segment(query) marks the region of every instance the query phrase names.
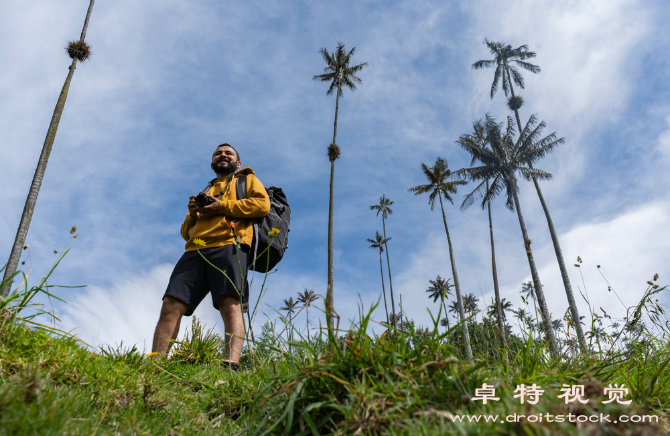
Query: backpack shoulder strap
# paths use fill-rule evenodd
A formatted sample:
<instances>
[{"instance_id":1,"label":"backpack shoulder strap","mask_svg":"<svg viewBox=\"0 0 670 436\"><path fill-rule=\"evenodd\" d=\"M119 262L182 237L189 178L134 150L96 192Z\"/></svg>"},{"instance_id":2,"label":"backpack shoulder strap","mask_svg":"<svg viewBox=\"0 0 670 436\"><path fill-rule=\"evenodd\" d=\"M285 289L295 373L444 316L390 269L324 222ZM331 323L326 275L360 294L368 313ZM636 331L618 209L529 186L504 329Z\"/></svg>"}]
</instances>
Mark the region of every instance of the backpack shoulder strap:
<instances>
[{"instance_id":1,"label":"backpack shoulder strap","mask_svg":"<svg viewBox=\"0 0 670 436\"><path fill-rule=\"evenodd\" d=\"M236 183L237 198L238 200L245 199L247 198L247 194L246 196L247 190L247 174L244 175L239 177L238 176Z\"/></svg>"}]
</instances>

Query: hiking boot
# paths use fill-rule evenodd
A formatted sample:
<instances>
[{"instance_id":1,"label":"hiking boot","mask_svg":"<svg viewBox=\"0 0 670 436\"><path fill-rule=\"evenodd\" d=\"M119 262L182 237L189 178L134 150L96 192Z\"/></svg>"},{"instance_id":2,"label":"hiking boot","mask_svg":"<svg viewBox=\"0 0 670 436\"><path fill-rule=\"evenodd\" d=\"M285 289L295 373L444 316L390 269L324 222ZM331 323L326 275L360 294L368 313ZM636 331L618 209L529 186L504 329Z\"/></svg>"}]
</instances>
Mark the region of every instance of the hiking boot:
<instances>
[{"instance_id":1,"label":"hiking boot","mask_svg":"<svg viewBox=\"0 0 670 436\"><path fill-rule=\"evenodd\" d=\"M221 366L228 368L232 371L236 372L240 372L241 370L239 364L230 360L222 360L221 362Z\"/></svg>"}]
</instances>

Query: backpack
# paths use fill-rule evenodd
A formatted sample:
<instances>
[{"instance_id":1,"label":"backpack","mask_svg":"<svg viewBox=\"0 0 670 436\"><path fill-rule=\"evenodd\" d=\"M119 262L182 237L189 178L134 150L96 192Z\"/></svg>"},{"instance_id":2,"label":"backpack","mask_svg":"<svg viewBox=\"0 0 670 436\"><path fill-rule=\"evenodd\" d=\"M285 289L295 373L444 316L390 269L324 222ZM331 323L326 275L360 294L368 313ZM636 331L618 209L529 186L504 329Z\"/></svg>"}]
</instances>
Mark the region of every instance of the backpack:
<instances>
[{"instance_id":1,"label":"backpack","mask_svg":"<svg viewBox=\"0 0 670 436\"><path fill-rule=\"evenodd\" d=\"M288 238L291 210L282 188L271 186L266 189L271 204L269 213L264 217L251 219L253 227L253 239L250 253L255 261L250 265L249 270L265 273L271 270L279 263L288 247ZM247 174L237 178L236 190L238 200L247 198L246 193ZM267 235L274 228L281 230L274 239L268 250L264 252L272 237ZM264 255L256 259L262 252Z\"/></svg>"}]
</instances>

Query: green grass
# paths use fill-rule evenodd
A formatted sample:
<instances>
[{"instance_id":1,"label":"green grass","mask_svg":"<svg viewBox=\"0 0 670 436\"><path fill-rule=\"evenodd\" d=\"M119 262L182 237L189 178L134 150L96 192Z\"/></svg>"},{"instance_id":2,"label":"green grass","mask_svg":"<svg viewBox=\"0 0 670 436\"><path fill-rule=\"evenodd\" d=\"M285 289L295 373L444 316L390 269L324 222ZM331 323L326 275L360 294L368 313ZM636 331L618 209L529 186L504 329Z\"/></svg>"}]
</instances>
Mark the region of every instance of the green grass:
<instances>
[{"instance_id":1,"label":"green grass","mask_svg":"<svg viewBox=\"0 0 670 436\"><path fill-rule=\"evenodd\" d=\"M360 314L355 325L337 334L324 330L309 342L303 338L289 341L277 335L284 327L284 319L265 325L255 344L246 350L241 363L245 370L238 374L218 365L221 354L221 338L194 320L183 341L174 343L169 359L150 359L133 346L105 347L96 351L72 337L36 324L30 329L22 316L33 295L46 291L38 286L2 302L0 322L0 435L127 434L181 435L240 434L389 434L393 435L466 434L668 434L667 418L670 407L670 343L660 335L638 335L624 346L607 347L592 343L593 353L579 355L567 351L558 362L551 360L544 344L536 338L509 336L510 352L501 351L493 322L472 323L472 347L479 355L472 363L462 359L458 325L448 333L438 331L436 323L429 329L415 328L411 322L380 337L368 335L372 312ZM621 415L658 415L659 423L588 423L502 422L504 416L539 415L609 415L612 421ZM602 404L604 387L623 384L629 388L630 405ZM522 404L514 395L519 384L542 386L544 393L536 405ZM563 385L583 385L589 402L565 404L560 396ZM484 403L472 399L484 383L494 386L499 400ZM498 422L453 422L453 415L498 415ZM643 300L639 313L653 307Z\"/></svg>"}]
</instances>

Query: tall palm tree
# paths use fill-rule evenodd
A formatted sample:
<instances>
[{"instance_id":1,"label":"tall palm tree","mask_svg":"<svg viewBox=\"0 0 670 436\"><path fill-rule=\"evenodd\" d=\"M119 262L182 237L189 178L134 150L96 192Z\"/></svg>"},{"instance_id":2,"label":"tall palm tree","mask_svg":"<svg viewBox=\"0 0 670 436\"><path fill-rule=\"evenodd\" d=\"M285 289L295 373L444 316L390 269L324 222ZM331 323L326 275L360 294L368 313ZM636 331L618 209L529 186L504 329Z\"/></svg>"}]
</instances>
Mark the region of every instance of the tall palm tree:
<instances>
[{"instance_id":1,"label":"tall palm tree","mask_svg":"<svg viewBox=\"0 0 670 436\"><path fill-rule=\"evenodd\" d=\"M280 310L286 310L287 312L288 321L291 326L291 331L293 327L292 324L292 317L298 304L298 301L294 301L292 297L288 298L290 299L284 299L284 302L285 306L280 308Z\"/></svg>"},{"instance_id":2,"label":"tall palm tree","mask_svg":"<svg viewBox=\"0 0 670 436\"><path fill-rule=\"evenodd\" d=\"M430 167L421 162L421 167L428 183L410 188L408 191L418 195L428 193L431 210L434 210L435 199L439 198L448 245L452 270L452 274L454 281L460 318L464 336L466 351L466 355L469 360L473 358L469 337L467 323L463 322L465 319L465 311L463 305L463 300L451 241L443 205L442 196L453 203L450 193L457 194L457 186L467 184L467 182L462 180L448 180L452 177L452 173L448 166L447 161L440 157L438 157L435 164Z\"/></svg>"},{"instance_id":3,"label":"tall palm tree","mask_svg":"<svg viewBox=\"0 0 670 436\"><path fill-rule=\"evenodd\" d=\"M393 211L390 206L391 206L395 203L383 195L380 197L379 204L370 206L371 210L377 210L377 217L381 213L382 217L384 241L387 241L391 239L386 237L385 228L385 219L387 219L389 215L393 213ZM386 242L384 242L384 246L386 250L387 264L388 271L389 275L389 282L392 310L393 319L401 319L395 316L396 312L395 313L394 297L392 285L392 280L388 247Z\"/></svg>"},{"instance_id":4,"label":"tall palm tree","mask_svg":"<svg viewBox=\"0 0 670 436\"><path fill-rule=\"evenodd\" d=\"M383 276L382 253L384 250L384 246L389 238L387 239L385 238L377 231L375 235L375 239L367 239L368 242L371 243L370 248L374 248L379 250L380 262L380 267L382 286L383 295L385 307L386 319L388 325L389 321L389 316L385 291Z\"/></svg>"},{"instance_id":5,"label":"tall palm tree","mask_svg":"<svg viewBox=\"0 0 670 436\"><path fill-rule=\"evenodd\" d=\"M435 302L440 299L444 311L445 317L447 314L447 309L445 304L445 300L447 295L451 295L451 289L454 285L450 283L450 279L445 280L438 274L435 280L429 280L431 286L425 290L433 300ZM447 328L450 328L448 317L446 317L447 320Z\"/></svg>"},{"instance_id":6,"label":"tall palm tree","mask_svg":"<svg viewBox=\"0 0 670 436\"><path fill-rule=\"evenodd\" d=\"M503 124L497 124L493 118L486 115L486 132L491 149L470 143L458 143L483 166L461 169L460 173L473 180L482 181L488 179L492 181L487 191L481 182L473 195L480 196L486 201L492 200L496 195L505 190L507 197L506 206L512 211L516 210L537 298L546 328L545 332L552 356L557 357L557 344L551 325L551 321L534 260L518 197L517 172L528 180L533 176L542 179L550 179L552 174L536 169L529 168L525 163L539 160L561 143L563 139L557 139L553 133L542 139L538 139L545 125L544 121L538 124L535 116L531 116L523 131L515 138L515 130L511 117L507 117L507 125L503 133Z\"/></svg>"},{"instance_id":7,"label":"tall palm tree","mask_svg":"<svg viewBox=\"0 0 670 436\"><path fill-rule=\"evenodd\" d=\"M328 147L328 155L331 165L330 182L328 237L328 281L326 299L327 322L331 328L334 316L330 311L333 306L333 200L334 166L335 160L340 157L340 149L336 142L339 105L339 99L343 94L343 87L355 91L356 85L362 83L360 78L355 75L366 66L367 62L351 66L350 61L355 52L355 47L348 52L344 49L344 44L339 42L334 53L329 53L325 47L319 51L326 63L323 74L313 76L313 80L331 83L326 95L336 94L336 103L334 123L334 131L332 143Z\"/></svg>"},{"instance_id":8,"label":"tall palm tree","mask_svg":"<svg viewBox=\"0 0 670 436\"><path fill-rule=\"evenodd\" d=\"M309 321L308 312L309 308L313 302L319 299L319 296L315 294L313 290L309 290L305 289L302 293L298 292L298 302L302 303L306 311L307 327L308 339L310 338L309 327Z\"/></svg>"},{"instance_id":9,"label":"tall palm tree","mask_svg":"<svg viewBox=\"0 0 670 436\"><path fill-rule=\"evenodd\" d=\"M37 167L29 191L9 259L2 282L6 283L1 296L6 297L11 290L12 278L16 273L22 249L24 246L39 192L53 145L68 93L71 81L78 62L85 62L90 57L90 47L85 41L87 29L94 2L94 0L90 0L83 28L79 40L69 42L66 49L72 61L64 84L57 101L38 162Z\"/></svg>"},{"instance_id":10,"label":"tall palm tree","mask_svg":"<svg viewBox=\"0 0 670 436\"><path fill-rule=\"evenodd\" d=\"M524 89L524 78L514 65L536 74L541 71L539 66L531 64L524 60L536 57L536 53L528 50L528 46L524 45L514 49L509 45L502 43L485 40L485 43L496 58L492 60L481 60L471 65L475 69L496 66L491 91L491 98L493 98L501 77L505 95L508 96L508 89L511 96L508 100L508 107L514 112L519 132L523 131L518 110L523 105L523 98L515 95L512 81ZM569 304L572 320L579 320L580 318L560 245L550 213L539 184L537 177L531 176L543 209L547 222ZM577 334L582 352L588 351L582 328L578 322L574 322L577 329ZM533 161L527 161L528 168L533 169Z\"/></svg>"},{"instance_id":11,"label":"tall palm tree","mask_svg":"<svg viewBox=\"0 0 670 436\"><path fill-rule=\"evenodd\" d=\"M504 349L507 345L505 334L504 319L504 315L501 303L496 264L491 208L490 201L486 201L481 204L482 208L487 207L488 213L490 239L491 243L492 271L496 309L498 314L496 318L498 322L498 327ZM488 141L483 121L479 120L473 123L473 134L463 135L456 142L473 143L484 148L488 145ZM474 190L466 196L460 208L465 209L471 206L474 202ZM489 179L484 181L487 191L489 188ZM474 165L474 158L470 165Z\"/></svg>"}]
</instances>

